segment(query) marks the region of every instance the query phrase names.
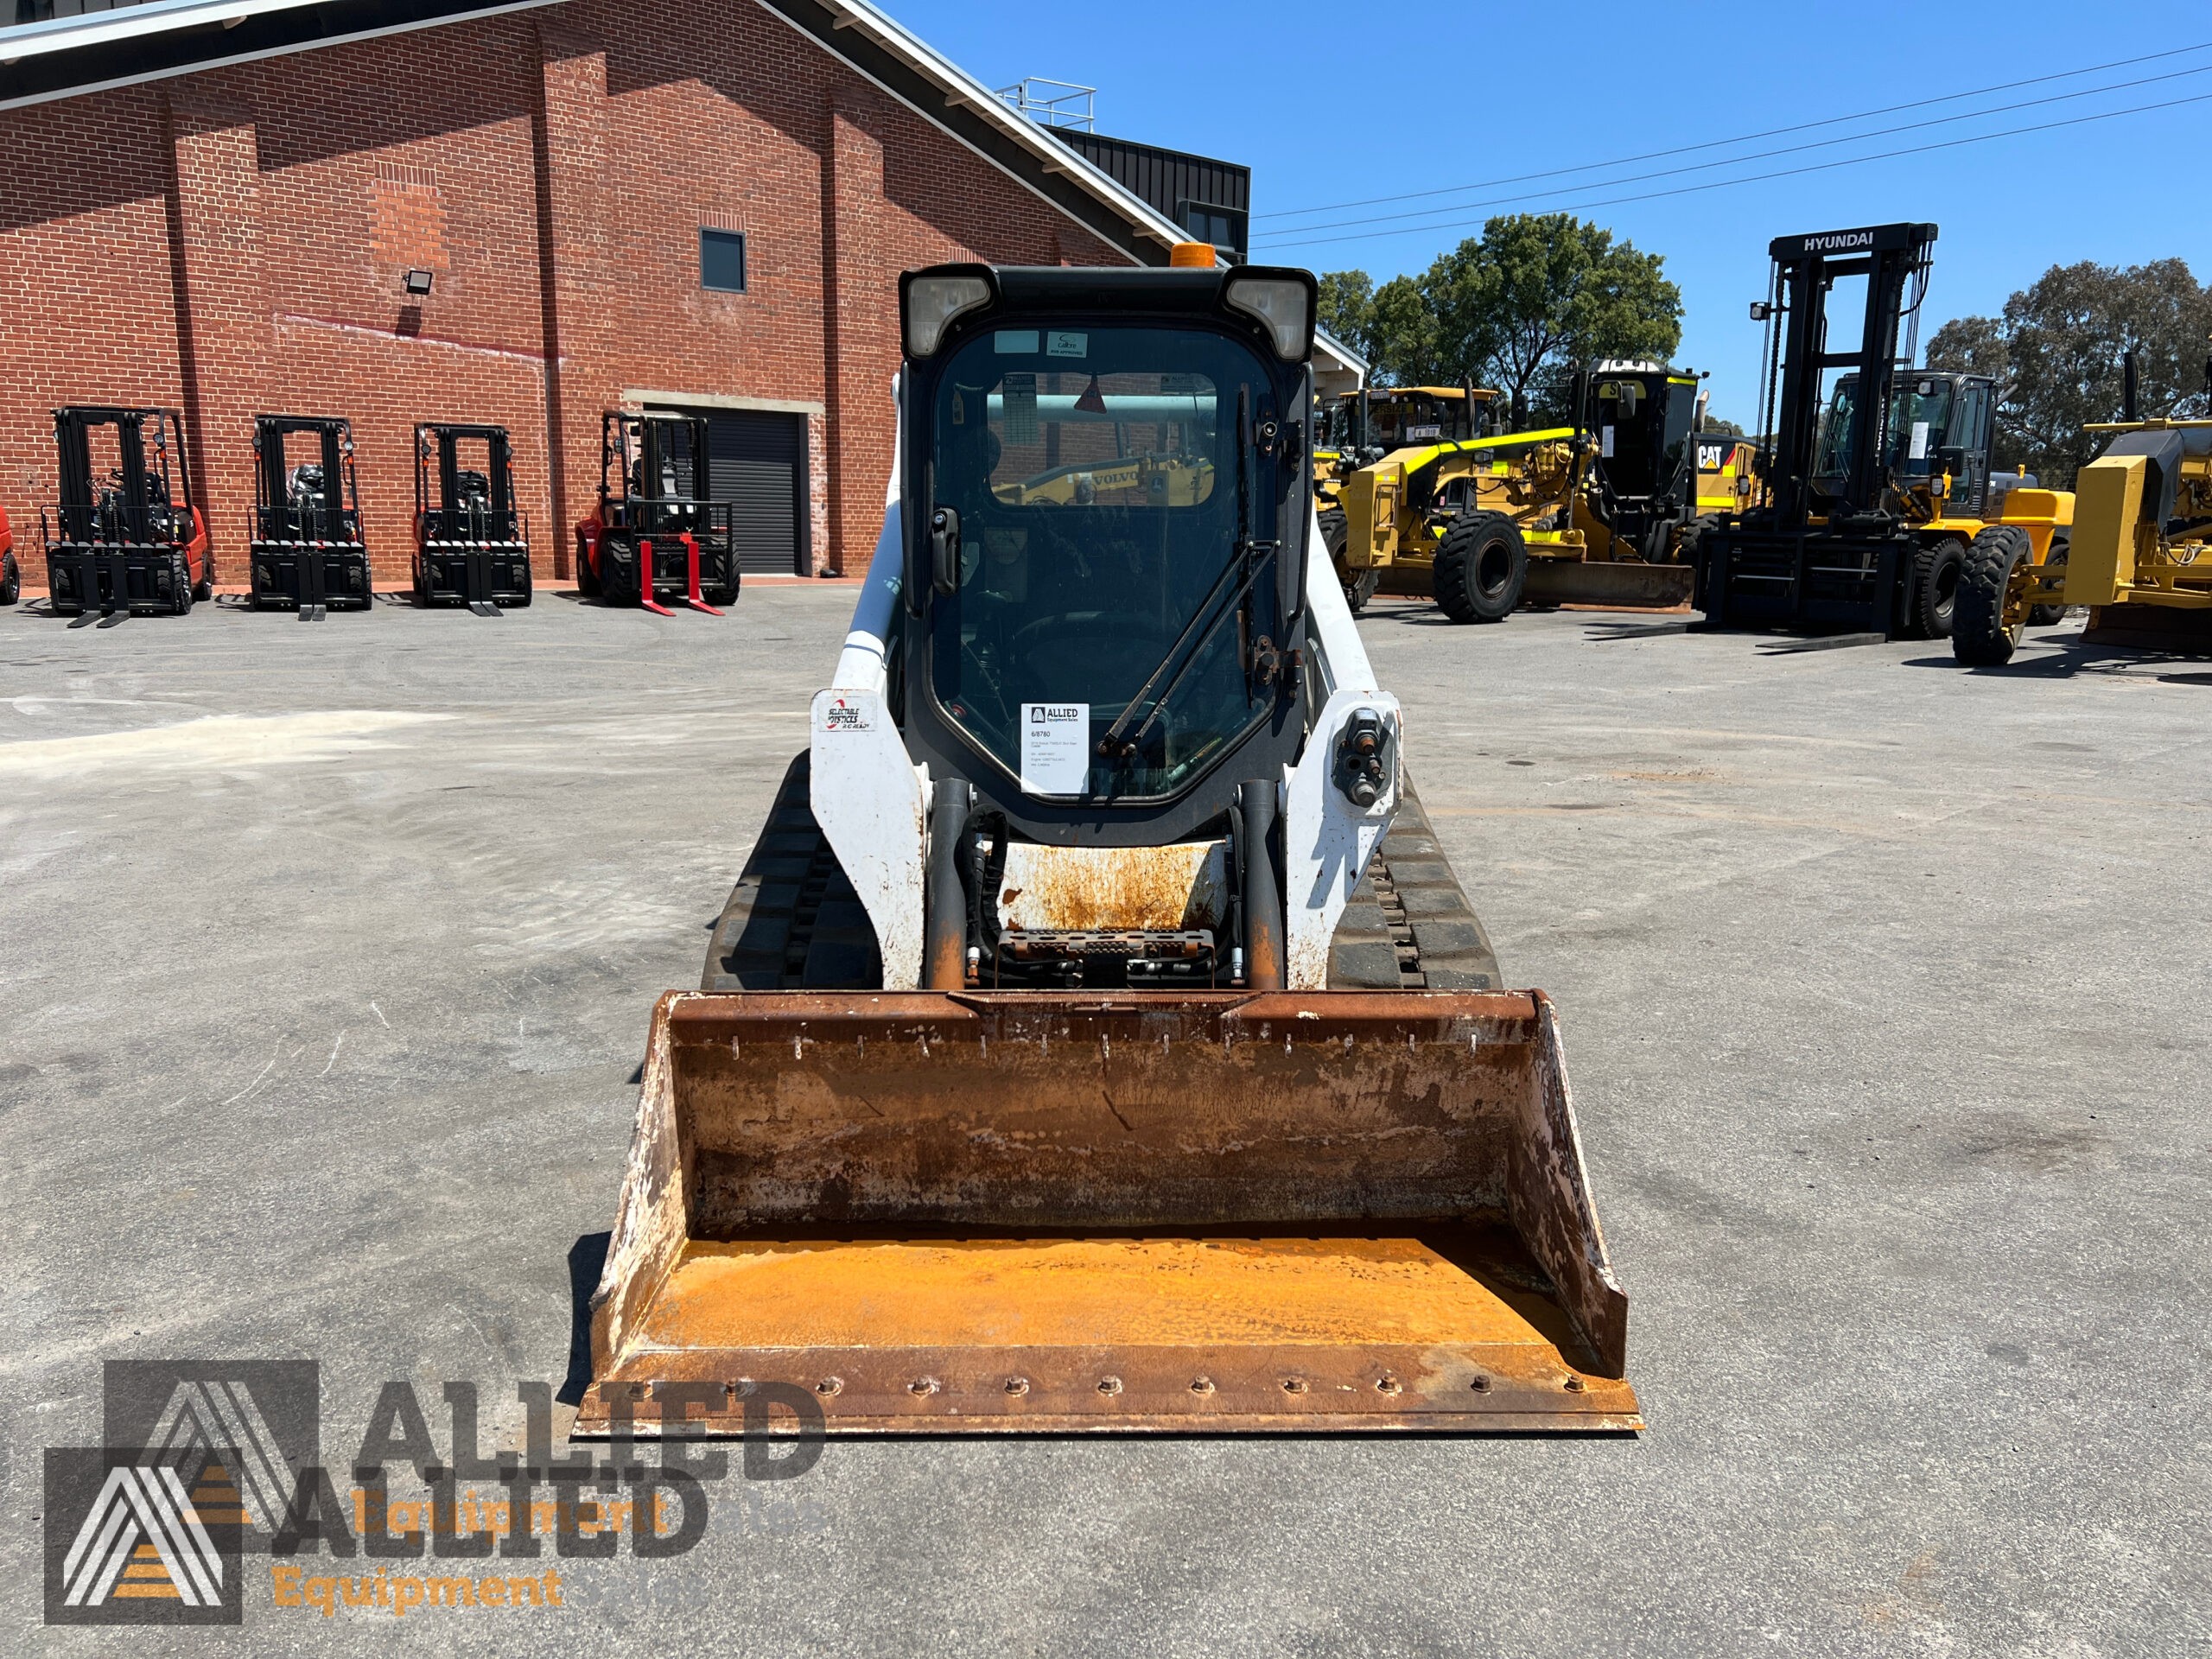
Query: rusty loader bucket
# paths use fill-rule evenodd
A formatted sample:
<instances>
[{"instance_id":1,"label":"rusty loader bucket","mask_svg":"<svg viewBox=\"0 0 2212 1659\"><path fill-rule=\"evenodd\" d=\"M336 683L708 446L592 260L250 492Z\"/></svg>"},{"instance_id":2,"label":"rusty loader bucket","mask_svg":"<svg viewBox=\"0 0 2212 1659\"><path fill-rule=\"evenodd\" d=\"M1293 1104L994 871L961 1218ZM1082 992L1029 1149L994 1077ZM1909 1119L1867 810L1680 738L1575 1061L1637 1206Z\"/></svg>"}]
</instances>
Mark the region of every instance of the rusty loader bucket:
<instances>
[{"instance_id":1,"label":"rusty loader bucket","mask_svg":"<svg viewBox=\"0 0 2212 1659\"><path fill-rule=\"evenodd\" d=\"M739 1431L747 1395L770 1381L812 1393L832 1433L896 1432L1637 1429L1642 1421L1624 1372L1625 1312L1587 1189L1554 1010L1541 994L1344 993L669 993L655 1008L637 1128L593 1322L594 1377L576 1432L657 1431L658 1385L711 1431Z\"/></svg>"}]
</instances>

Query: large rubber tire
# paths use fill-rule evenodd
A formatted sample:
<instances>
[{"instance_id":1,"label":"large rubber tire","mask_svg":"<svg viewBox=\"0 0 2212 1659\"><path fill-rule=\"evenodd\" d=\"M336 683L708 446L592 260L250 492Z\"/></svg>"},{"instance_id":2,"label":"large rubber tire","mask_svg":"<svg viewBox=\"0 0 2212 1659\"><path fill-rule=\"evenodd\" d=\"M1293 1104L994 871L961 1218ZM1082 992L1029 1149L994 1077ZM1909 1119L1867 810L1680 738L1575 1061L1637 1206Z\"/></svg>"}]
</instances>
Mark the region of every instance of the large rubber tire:
<instances>
[{"instance_id":1,"label":"large rubber tire","mask_svg":"<svg viewBox=\"0 0 2212 1659\"><path fill-rule=\"evenodd\" d=\"M2064 620L2069 607L2063 605L2037 605L2030 607L2027 620L2029 626L2056 626ZM2063 533L2055 533L2043 566L2046 569L2063 569L2066 566L2071 539Z\"/></svg>"},{"instance_id":2,"label":"large rubber tire","mask_svg":"<svg viewBox=\"0 0 2212 1659\"><path fill-rule=\"evenodd\" d=\"M201 580L192 588L192 594L195 601L212 601L214 596L215 567L212 551L203 558Z\"/></svg>"},{"instance_id":3,"label":"large rubber tire","mask_svg":"<svg viewBox=\"0 0 2212 1659\"><path fill-rule=\"evenodd\" d=\"M1697 566L1701 542L1706 534L1718 526L1718 515L1707 514L1698 517L1685 529L1675 544L1670 563L1694 567Z\"/></svg>"},{"instance_id":4,"label":"large rubber tire","mask_svg":"<svg viewBox=\"0 0 2212 1659\"><path fill-rule=\"evenodd\" d=\"M2025 531L2015 525L1998 524L1980 531L1968 550L1958 589L1951 643L1955 661L1969 666L1996 666L2009 661L2020 640L2027 607L2011 600L2016 571L2031 560L2032 548Z\"/></svg>"},{"instance_id":5,"label":"large rubber tire","mask_svg":"<svg viewBox=\"0 0 2212 1659\"><path fill-rule=\"evenodd\" d=\"M1519 605L1527 579L1528 552L1520 528L1503 514L1488 512L1461 513L1446 532L1436 555L1433 571L1435 601L1451 620L1459 623L1492 623L1503 620Z\"/></svg>"},{"instance_id":6,"label":"large rubber tire","mask_svg":"<svg viewBox=\"0 0 2212 1659\"><path fill-rule=\"evenodd\" d=\"M20 573L17 563L13 553L0 556L0 607L14 606L20 597Z\"/></svg>"},{"instance_id":7,"label":"large rubber tire","mask_svg":"<svg viewBox=\"0 0 2212 1659\"><path fill-rule=\"evenodd\" d=\"M189 576L189 566L184 556L180 554L174 556L172 567L172 590L171 607L173 613L181 616L189 614L194 601L194 589Z\"/></svg>"},{"instance_id":8,"label":"large rubber tire","mask_svg":"<svg viewBox=\"0 0 2212 1659\"><path fill-rule=\"evenodd\" d=\"M1956 594L1964 569L1966 548L1957 538L1945 536L1923 544L1914 557L1906 598L1905 632L1907 637L1938 640L1952 636Z\"/></svg>"}]
</instances>

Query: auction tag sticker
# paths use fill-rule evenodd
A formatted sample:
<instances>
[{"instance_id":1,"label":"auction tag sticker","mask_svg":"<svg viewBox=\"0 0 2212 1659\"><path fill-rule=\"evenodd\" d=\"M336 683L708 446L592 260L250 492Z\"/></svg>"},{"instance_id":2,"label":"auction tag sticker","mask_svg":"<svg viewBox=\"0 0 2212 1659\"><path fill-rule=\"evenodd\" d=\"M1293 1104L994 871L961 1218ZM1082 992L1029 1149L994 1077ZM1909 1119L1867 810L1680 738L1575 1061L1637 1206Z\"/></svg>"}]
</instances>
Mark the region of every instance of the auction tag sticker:
<instances>
[{"instance_id":1,"label":"auction tag sticker","mask_svg":"<svg viewBox=\"0 0 2212 1659\"><path fill-rule=\"evenodd\" d=\"M1026 702L1021 705L1020 784L1025 793L1044 796L1078 796L1087 793L1090 776L1090 709L1087 702Z\"/></svg>"},{"instance_id":2,"label":"auction tag sticker","mask_svg":"<svg viewBox=\"0 0 2212 1659\"><path fill-rule=\"evenodd\" d=\"M1917 461L1926 459L1931 423L1923 420L1911 423L1910 439L1909 459Z\"/></svg>"},{"instance_id":3,"label":"auction tag sticker","mask_svg":"<svg viewBox=\"0 0 2212 1659\"><path fill-rule=\"evenodd\" d=\"M1051 330L1046 336L1046 354L1050 357L1070 358L1082 358L1087 356L1087 333Z\"/></svg>"}]
</instances>

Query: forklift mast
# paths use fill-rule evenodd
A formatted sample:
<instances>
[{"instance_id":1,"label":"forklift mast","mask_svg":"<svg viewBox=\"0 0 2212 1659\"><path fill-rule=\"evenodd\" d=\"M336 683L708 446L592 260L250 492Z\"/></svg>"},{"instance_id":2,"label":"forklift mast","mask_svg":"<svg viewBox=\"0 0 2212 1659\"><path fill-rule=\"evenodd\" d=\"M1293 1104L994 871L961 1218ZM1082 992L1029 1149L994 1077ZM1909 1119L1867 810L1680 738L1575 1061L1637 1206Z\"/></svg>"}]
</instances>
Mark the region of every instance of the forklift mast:
<instances>
[{"instance_id":1,"label":"forklift mast","mask_svg":"<svg viewBox=\"0 0 2212 1659\"><path fill-rule=\"evenodd\" d=\"M256 466L260 523L256 526L260 539L350 539L355 532L352 516L358 508L349 423L341 418L267 415L256 416ZM295 504L284 438L297 432L314 435L318 444L319 488L312 507Z\"/></svg>"},{"instance_id":2,"label":"forklift mast","mask_svg":"<svg viewBox=\"0 0 2212 1659\"><path fill-rule=\"evenodd\" d=\"M500 426L426 423L417 427L417 512L437 514L433 522L443 536L458 539L505 541L516 537L513 513L511 443L506 429ZM479 439L486 444L486 467L482 475L461 466L459 451L461 442ZM428 467L435 461L435 500ZM480 477L483 493L475 487Z\"/></svg>"},{"instance_id":3,"label":"forklift mast","mask_svg":"<svg viewBox=\"0 0 2212 1659\"><path fill-rule=\"evenodd\" d=\"M168 410L71 405L54 411L59 469L56 511L63 541L77 543L113 542L143 544L190 539L175 536L176 513L188 514L192 503L182 444L172 440L177 417ZM115 429L118 464L111 484L93 478L91 432L102 425ZM150 455L147 428L151 428Z\"/></svg>"},{"instance_id":4,"label":"forklift mast","mask_svg":"<svg viewBox=\"0 0 2212 1659\"><path fill-rule=\"evenodd\" d=\"M1840 475L1822 477L1824 515L1833 519L1880 511L1887 483L1888 428L1901 329L1910 321L1914 333L1938 231L1933 223L1902 224L1777 238L1769 247L1773 264L1770 298L1753 307L1753 318L1767 323L1769 336L1762 409L1773 439L1767 473L1769 524L1773 529L1801 529L1815 511L1813 480L1819 461L1824 372L1838 369L1856 374L1859 396ZM1855 349L1829 351L1828 296L1837 279L1853 276L1866 278L1865 310ZM1908 339L1906 361L1915 349Z\"/></svg>"}]
</instances>

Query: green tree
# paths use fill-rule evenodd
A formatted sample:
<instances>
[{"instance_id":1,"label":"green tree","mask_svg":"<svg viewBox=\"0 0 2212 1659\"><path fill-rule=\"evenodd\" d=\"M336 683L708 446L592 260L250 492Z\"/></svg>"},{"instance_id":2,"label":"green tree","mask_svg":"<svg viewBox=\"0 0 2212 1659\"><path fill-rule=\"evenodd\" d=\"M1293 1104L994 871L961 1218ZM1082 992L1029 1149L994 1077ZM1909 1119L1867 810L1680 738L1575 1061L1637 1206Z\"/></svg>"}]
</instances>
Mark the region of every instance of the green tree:
<instances>
[{"instance_id":1,"label":"green tree","mask_svg":"<svg viewBox=\"0 0 2212 1659\"><path fill-rule=\"evenodd\" d=\"M1318 280L1317 320L1320 327L1372 362L1372 335L1375 284L1366 271L1355 269L1323 274Z\"/></svg>"},{"instance_id":2,"label":"green tree","mask_svg":"<svg viewBox=\"0 0 2212 1659\"><path fill-rule=\"evenodd\" d=\"M1999 417L1993 460L1998 466L2033 471L2047 487L2070 488L2076 471L2103 448L2105 435L2083 431L2087 423L2120 418L2122 402L2122 359L2131 349L2138 359L2139 411L2145 415L2195 416L2206 410L2206 357L2212 346L2212 290L2197 284L2185 261L2168 258L2127 269L2083 263L2050 268L2031 285L2010 296L1999 317L1968 316L1945 324L1929 341L1929 367L1990 374L1998 383Z\"/></svg>"},{"instance_id":3,"label":"green tree","mask_svg":"<svg viewBox=\"0 0 2212 1659\"><path fill-rule=\"evenodd\" d=\"M1567 372L1595 359L1669 358L1680 343L1681 308L1680 288L1664 277L1662 257L1643 253L1601 226L1563 214L1500 216L1485 222L1482 235L1438 257L1420 282L1435 319L1435 361L1446 382L1469 378L1508 393L1515 425L1525 424L1532 404L1559 410Z\"/></svg>"},{"instance_id":4,"label":"green tree","mask_svg":"<svg viewBox=\"0 0 2212 1659\"><path fill-rule=\"evenodd\" d=\"M1370 327L1370 360L1377 385L1417 385L1435 383L1442 372L1438 365L1438 323L1432 304L1418 280L1402 275L1383 284L1376 293Z\"/></svg>"}]
</instances>

